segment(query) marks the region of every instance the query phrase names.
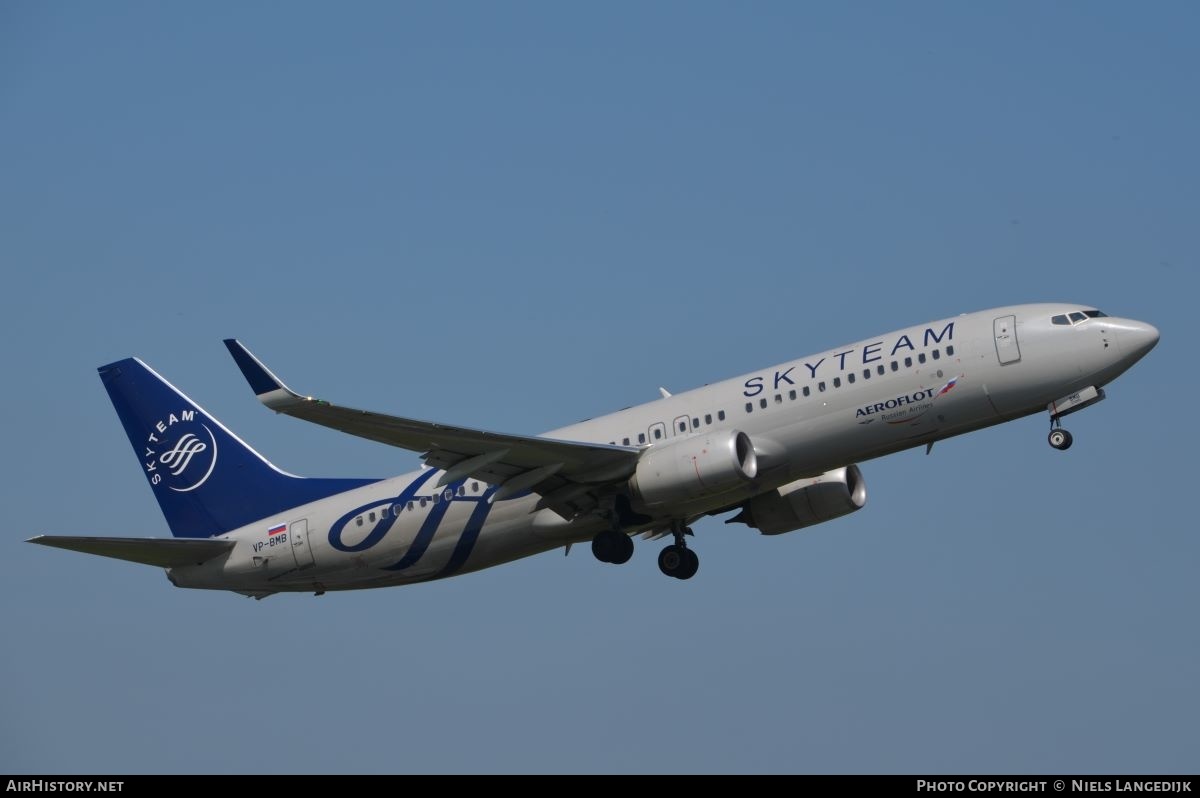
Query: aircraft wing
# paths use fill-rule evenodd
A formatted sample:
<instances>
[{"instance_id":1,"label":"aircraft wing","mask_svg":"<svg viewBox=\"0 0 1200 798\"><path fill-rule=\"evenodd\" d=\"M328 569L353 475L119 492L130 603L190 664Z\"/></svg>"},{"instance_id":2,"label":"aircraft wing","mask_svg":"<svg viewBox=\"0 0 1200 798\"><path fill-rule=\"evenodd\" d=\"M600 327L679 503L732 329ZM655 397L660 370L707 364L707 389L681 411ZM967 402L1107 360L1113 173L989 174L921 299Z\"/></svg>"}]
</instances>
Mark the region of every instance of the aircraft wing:
<instances>
[{"instance_id":1,"label":"aircraft wing","mask_svg":"<svg viewBox=\"0 0 1200 798\"><path fill-rule=\"evenodd\" d=\"M200 564L230 551L236 545L233 540L178 538L133 538L38 535L25 541L32 543L166 568Z\"/></svg>"},{"instance_id":2,"label":"aircraft wing","mask_svg":"<svg viewBox=\"0 0 1200 798\"><path fill-rule=\"evenodd\" d=\"M632 476L640 453L637 448L498 433L399 417L341 406L293 392L235 338L224 342L261 403L273 410L360 437L420 453L426 465L447 471L438 481L439 486L470 477L499 486L492 499L499 500L531 489L543 497L541 503L568 519L596 505L596 490Z\"/></svg>"}]
</instances>

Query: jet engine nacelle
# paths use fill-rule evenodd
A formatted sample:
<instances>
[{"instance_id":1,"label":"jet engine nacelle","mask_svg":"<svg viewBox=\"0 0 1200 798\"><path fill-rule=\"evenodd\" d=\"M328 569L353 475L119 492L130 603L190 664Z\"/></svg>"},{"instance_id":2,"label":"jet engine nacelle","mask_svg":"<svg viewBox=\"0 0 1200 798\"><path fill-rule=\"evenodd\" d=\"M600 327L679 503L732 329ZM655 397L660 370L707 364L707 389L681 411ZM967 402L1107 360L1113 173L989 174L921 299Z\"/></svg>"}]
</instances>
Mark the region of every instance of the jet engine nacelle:
<instances>
[{"instance_id":1,"label":"jet engine nacelle","mask_svg":"<svg viewBox=\"0 0 1200 798\"><path fill-rule=\"evenodd\" d=\"M851 465L828 472L818 477L789 483L777 489L754 497L743 506L743 512L728 522L742 522L766 535L775 535L807 527L843 516L862 508L866 501L865 482L858 466Z\"/></svg>"},{"instance_id":2,"label":"jet engine nacelle","mask_svg":"<svg viewBox=\"0 0 1200 798\"><path fill-rule=\"evenodd\" d=\"M644 451L630 480L630 486L636 498L647 508L717 495L742 485L757 475L757 460L753 445L745 433L733 429L684 438L670 443L656 445Z\"/></svg>"}]
</instances>

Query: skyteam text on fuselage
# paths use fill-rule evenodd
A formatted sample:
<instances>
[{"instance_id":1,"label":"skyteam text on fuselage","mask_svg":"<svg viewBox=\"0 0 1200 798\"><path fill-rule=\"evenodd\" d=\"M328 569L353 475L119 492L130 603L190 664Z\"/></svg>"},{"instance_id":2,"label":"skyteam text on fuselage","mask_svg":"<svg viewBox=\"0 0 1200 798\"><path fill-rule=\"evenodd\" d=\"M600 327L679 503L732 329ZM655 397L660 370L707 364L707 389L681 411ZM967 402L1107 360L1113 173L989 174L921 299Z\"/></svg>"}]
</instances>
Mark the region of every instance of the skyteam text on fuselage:
<instances>
[{"instance_id":1,"label":"skyteam text on fuselage","mask_svg":"<svg viewBox=\"0 0 1200 798\"><path fill-rule=\"evenodd\" d=\"M1155 327L1074 304L1031 304L992 309L912 327L675 395L662 390L658 400L536 436L507 435L345 408L292 391L235 339L224 342L256 395L271 410L421 454L423 469L390 479L310 479L282 472L139 359L129 358L98 369L172 534L172 538L37 536L31 542L163 567L176 586L228 590L259 598L278 592L314 592L391 586L453 576L588 540L600 562L623 564L634 554L633 534L647 539L672 538L657 556L661 571L682 580L694 576L700 561L688 543L689 525L702 516L732 513L726 523L743 523L769 536L804 528L859 510L867 499L859 462L1039 412L1049 413L1051 446L1066 450L1073 441L1059 420L1105 398L1104 387L1149 352L1160 339Z\"/></svg>"}]
</instances>

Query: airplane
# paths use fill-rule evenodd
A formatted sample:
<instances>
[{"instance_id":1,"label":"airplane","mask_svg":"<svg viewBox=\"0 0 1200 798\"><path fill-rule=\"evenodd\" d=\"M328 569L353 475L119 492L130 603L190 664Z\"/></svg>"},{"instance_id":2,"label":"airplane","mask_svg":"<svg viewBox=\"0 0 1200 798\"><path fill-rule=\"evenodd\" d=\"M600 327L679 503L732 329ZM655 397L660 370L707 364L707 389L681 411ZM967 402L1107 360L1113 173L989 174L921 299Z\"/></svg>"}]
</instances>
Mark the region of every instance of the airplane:
<instances>
[{"instance_id":1,"label":"airplane","mask_svg":"<svg viewBox=\"0 0 1200 798\"><path fill-rule=\"evenodd\" d=\"M388 479L302 478L280 470L143 362L132 357L100 367L98 371L169 526L171 539L36 535L29 542L161 567L174 586L231 591L259 599L277 593L362 589L409 584L464 574L588 540L597 561L624 564L634 555L634 538L671 540L657 555L661 572L684 581L697 574L699 558L687 539L698 518L733 513L729 520L774 536L835 519L863 508L867 493L858 463L966 433L1040 412L1049 414L1049 445L1066 451L1073 441L1060 419L1104 400L1104 388L1156 346L1160 332L1148 323L1110 316L1090 306L1058 303L999 307L902 329L682 393L661 389L657 400L534 436L488 432L349 408L294 392L235 338L224 342L258 400L272 411L421 454L423 469Z\"/></svg>"}]
</instances>

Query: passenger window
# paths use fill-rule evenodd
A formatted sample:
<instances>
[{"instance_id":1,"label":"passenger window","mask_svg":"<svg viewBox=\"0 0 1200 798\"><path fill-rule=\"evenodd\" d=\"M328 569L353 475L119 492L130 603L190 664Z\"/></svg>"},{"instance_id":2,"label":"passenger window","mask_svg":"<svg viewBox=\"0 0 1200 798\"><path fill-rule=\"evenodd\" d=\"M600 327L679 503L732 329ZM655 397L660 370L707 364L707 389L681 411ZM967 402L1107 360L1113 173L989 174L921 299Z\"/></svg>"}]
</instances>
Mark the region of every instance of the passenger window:
<instances>
[{"instance_id":1,"label":"passenger window","mask_svg":"<svg viewBox=\"0 0 1200 798\"><path fill-rule=\"evenodd\" d=\"M710 414L705 414L704 419L706 425L711 425L712 423L712 415Z\"/></svg>"},{"instance_id":2,"label":"passenger window","mask_svg":"<svg viewBox=\"0 0 1200 798\"><path fill-rule=\"evenodd\" d=\"M807 385L803 387L802 392L805 397L809 397L811 393L810 386Z\"/></svg>"},{"instance_id":3,"label":"passenger window","mask_svg":"<svg viewBox=\"0 0 1200 798\"><path fill-rule=\"evenodd\" d=\"M918 362L923 365L926 361L926 356L924 352L918 354Z\"/></svg>"},{"instance_id":4,"label":"passenger window","mask_svg":"<svg viewBox=\"0 0 1200 798\"><path fill-rule=\"evenodd\" d=\"M780 394L776 394L775 397L775 403L777 404L781 404L783 400L782 399L782 395Z\"/></svg>"},{"instance_id":5,"label":"passenger window","mask_svg":"<svg viewBox=\"0 0 1200 798\"><path fill-rule=\"evenodd\" d=\"M877 373L881 376L885 375L885 369L884 365L880 364L877 368Z\"/></svg>"},{"instance_id":6,"label":"passenger window","mask_svg":"<svg viewBox=\"0 0 1200 798\"><path fill-rule=\"evenodd\" d=\"M403 507L399 504L397 504L392 506L392 513L394 517L399 515Z\"/></svg>"},{"instance_id":7,"label":"passenger window","mask_svg":"<svg viewBox=\"0 0 1200 798\"><path fill-rule=\"evenodd\" d=\"M723 421L725 420L726 416L725 412L724 410L720 410L719 412L718 410L718 420Z\"/></svg>"},{"instance_id":8,"label":"passenger window","mask_svg":"<svg viewBox=\"0 0 1200 798\"><path fill-rule=\"evenodd\" d=\"M912 358L910 357L906 357L904 361L904 364L906 368L911 368L912 366Z\"/></svg>"},{"instance_id":9,"label":"passenger window","mask_svg":"<svg viewBox=\"0 0 1200 798\"><path fill-rule=\"evenodd\" d=\"M752 402L747 402L745 405L745 411L748 413L752 412L753 406Z\"/></svg>"},{"instance_id":10,"label":"passenger window","mask_svg":"<svg viewBox=\"0 0 1200 798\"><path fill-rule=\"evenodd\" d=\"M700 425L699 418L695 416L692 420L692 425L693 429L697 429Z\"/></svg>"},{"instance_id":11,"label":"passenger window","mask_svg":"<svg viewBox=\"0 0 1200 798\"><path fill-rule=\"evenodd\" d=\"M894 372L898 371L898 365L897 361L892 361L890 365L891 370Z\"/></svg>"},{"instance_id":12,"label":"passenger window","mask_svg":"<svg viewBox=\"0 0 1200 798\"><path fill-rule=\"evenodd\" d=\"M410 500L407 504L407 509L411 512L414 508L414 502Z\"/></svg>"},{"instance_id":13,"label":"passenger window","mask_svg":"<svg viewBox=\"0 0 1200 798\"><path fill-rule=\"evenodd\" d=\"M868 380L871 376L871 370L868 368L863 370L863 378Z\"/></svg>"},{"instance_id":14,"label":"passenger window","mask_svg":"<svg viewBox=\"0 0 1200 798\"><path fill-rule=\"evenodd\" d=\"M797 396L797 392L793 389L789 391L789 399L792 400L796 400Z\"/></svg>"},{"instance_id":15,"label":"passenger window","mask_svg":"<svg viewBox=\"0 0 1200 798\"><path fill-rule=\"evenodd\" d=\"M826 382L822 381L818 383L818 391L823 393L826 389Z\"/></svg>"},{"instance_id":16,"label":"passenger window","mask_svg":"<svg viewBox=\"0 0 1200 798\"><path fill-rule=\"evenodd\" d=\"M841 387L841 381L840 377L835 377L833 380L833 387L836 388Z\"/></svg>"},{"instance_id":17,"label":"passenger window","mask_svg":"<svg viewBox=\"0 0 1200 798\"><path fill-rule=\"evenodd\" d=\"M933 359L936 360L940 359L940 350L936 349L934 349L931 354Z\"/></svg>"},{"instance_id":18,"label":"passenger window","mask_svg":"<svg viewBox=\"0 0 1200 798\"><path fill-rule=\"evenodd\" d=\"M952 356L956 353L955 352L953 345L948 345L947 348L947 354L948 356Z\"/></svg>"},{"instance_id":19,"label":"passenger window","mask_svg":"<svg viewBox=\"0 0 1200 798\"><path fill-rule=\"evenodd\" d=\"M425 508L426 507L427 499L426 497L420 497L419 499L419 503L421 508Z\"/></svg>"},{"instance_id":20,"label":"passenger window","mask_svg":"<svg viewBox=\"0 0 1200 798\"><path fill-rule=\"evenodd\" d=\"M356 517L356 525L358 526L362 526L363 524L363 519L361 515Z\"/></svg>"},{"instance_id":21,"label":"passenger window","mask_svg":"<svg viewBox=\"0 0 1200 798\"><path fill-rule=\"evenodd\" d=\"M644 433L639 433L638 436L638 440L639 444L645 444L646 442L646 438Z\"/></svg>"},{"instance_id":22,"label":"passenger window","mask_svg":"<svg viewBox=\"0 0 1200 798\"><path fill-rule=\"evenodd\" d=\"M373 523L376 519L376 515L374 511L371 511L368 515L369 521Z\"/></svg>"},{"instance_id":23,"label":"passenger window","mask_svg":"<svg viewBox=\"0 0 1200 798\"><path fill-rule=\"evenodd\" d=\"M656 440L663 438L662 437L662 430L659 428L654 428L654 436Z\"/></svg>"},{"instance_id":24,"label":"passenger window","mask_svg":"<svg viewBox=\"0 0 1200 798\"><path fill-rule=\"evenodd\" d=\"M477 482L472 482L472 492L474 493L478 493L479 491L479 483Z\"/></svg>"},{"instance_id":25,"label":"passenger window","mask_svg":"<svg viewBox=\"0 0 1200 798\"><path fill-rule=\"evenodd\" d=\"M686 432L686 422L684 421L680 421L679 424L679 431L682 432Z\"/></svg>"},{"instance_id":26,"label":"passenger window","mask_svg":"<svg viewBox=\"0 0 1200 798\"><path fill-rule=\"evenodd\" d=\"M631 445L630 444L630 438L626 437L622 439L622 445L627 446Z\"/></svg>"},{"instance_id":27,"label":"passenger window","mask_svg":"<svg viewBox=\"0 0 1200 798\"><path fill-rule=\"evenodd\" d=\"M460 485L457 489L457 494L458 496L462 496L465 494L465 490L464 486Z\"/></svg>"},{"instance_id":28,"label":"passenger window","mask_svg":"<svg viewBox=\"0 0 1200 798\"><path fill-rule=\"evenodd\" d=\"M847 376L847 381L852 384L855 382L856 376L853 372L849 372Z\"/></svg>"},{"instance_id":29,"label":"passenger window","mask_svg":"<svg viewBox=\"0 0 1200 798\"><path fill-rule=\"evenodd\" d=\"M762 409L766 409L768 404L767 400L764 396L764 398L760 399L760 406Z\"/></svg>"}]
</instances>

